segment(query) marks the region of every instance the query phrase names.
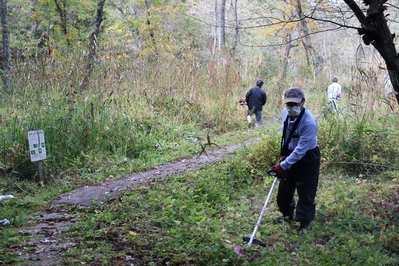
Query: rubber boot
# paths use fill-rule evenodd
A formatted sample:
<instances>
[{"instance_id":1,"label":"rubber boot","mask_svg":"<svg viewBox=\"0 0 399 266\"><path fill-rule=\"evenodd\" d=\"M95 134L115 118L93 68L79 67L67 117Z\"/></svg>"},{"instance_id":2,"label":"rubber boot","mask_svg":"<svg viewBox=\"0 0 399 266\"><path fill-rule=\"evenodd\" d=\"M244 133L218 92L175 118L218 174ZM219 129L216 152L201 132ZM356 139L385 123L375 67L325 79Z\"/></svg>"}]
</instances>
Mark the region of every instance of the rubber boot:
<instances>
[{"instance_id":1,"label":"rubber boot","mask_svg":"<svg viewBox=\"0 0 399 266\"><path fill-rule=\"evenodd\" d=\"M252 119L250 115L246 115L248 116L246 117L249 125L250 124L252 123Z\"/></svg>"}]
</instances>

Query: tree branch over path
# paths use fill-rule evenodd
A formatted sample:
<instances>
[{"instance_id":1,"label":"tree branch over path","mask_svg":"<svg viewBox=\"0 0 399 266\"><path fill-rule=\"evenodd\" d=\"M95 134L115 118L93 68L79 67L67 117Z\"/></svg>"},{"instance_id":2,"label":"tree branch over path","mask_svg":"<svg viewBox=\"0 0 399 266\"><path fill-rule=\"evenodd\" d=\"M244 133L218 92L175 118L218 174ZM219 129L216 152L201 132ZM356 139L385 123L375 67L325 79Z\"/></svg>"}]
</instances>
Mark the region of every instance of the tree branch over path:
<instances>
[{"instance_id":1,"label":"tree branch over path","mask_svg":"<svg viewBox=\"0 0 399 266\"><path fill-rule=\"evenodd\" d=\"M312 16L308 16L306 15L305 14L304 19L309 19L317 21L325 22L331 24L333 24L340 27L338 28L333 29L331 30L336 30L340 28L346 28L359 30L361 28L352 26L339 23L331 20L325 19L316 18ZM329 30L324 30L322 31L319 32L327 31L331 31Z\"/></svg>"},{"instance_id":2,"label":"tree branch over path","mask_svg":"<svg viewBox=\"0 0 399 266\"><path fill-rule=\"evenodd\" d=\"M368 7L366 16L353 0L343 0L353 12L361 24L361 28L358 30L358 34L362 36L363 42L367 45L373 45L385 61L393 87L396 93L396 98L399 104L399 58L393 41L395 36L395 35L390 32L384 12L387 8L385 4L388 0L364 0L364 4Z\"/></svg>"}]
</instances>

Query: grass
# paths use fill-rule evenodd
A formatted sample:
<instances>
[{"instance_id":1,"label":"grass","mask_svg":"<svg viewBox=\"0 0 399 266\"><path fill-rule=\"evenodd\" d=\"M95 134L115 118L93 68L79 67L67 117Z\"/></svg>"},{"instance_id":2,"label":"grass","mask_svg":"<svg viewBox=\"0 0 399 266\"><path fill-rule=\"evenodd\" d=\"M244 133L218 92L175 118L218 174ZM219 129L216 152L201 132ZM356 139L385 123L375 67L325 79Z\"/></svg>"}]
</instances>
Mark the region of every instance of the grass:
<instances>
[{"instance_id":1,"label":"grass","mask_svg":"<svg viewBox=\"0 0 399 266\"><path fill-rule=\"evenodd\" d=\"M235 158L230 161L213 166L181 176L170 177L166 182L154 183L132 189L119 199L111 204L90 209L83 212L76 227L69 230L67 236L80 244L74 248L70 248L65 255L68 265L74 265L77 261L93 264L116 264L128 255L134 258L137 265L160 264L179 265L184 264L195 265L276 265L396 265L399 261L398 255L399 245L397 234L398 223L397 219L398 213L391 205L398 206L399 190L398 180L362 179L322 175L317 199L318 203L317 216L310 230L301 235L297 234L295 226L277 224L273 221L279 217L274 197L258 231L257 237L266 243L267 247L257 249L261 257L253 259L235 254L233 250L236 246L246 247L241 238L252 232L272 180L269 176L255 182L248 177L241 174L243 166ZM84 256L80 251L85 250Z\"/></svg>"},{"instance_id":2,"label":"grass","mask_svg":"<svg viewBox=\"0 0 399 266\"><path fill-rule=\"evenodd\" d=\"M258 130L248 130L245 120L245 106L237 106L237 102L251 86L248 82L249 78L240 76L240 65L232 65L222 82L215 73L224 71L225 65L220 62L200 68L187 62L162 62L169 68L159 69L148 66L136 73L127 70L123 77L118 74L118 67L94 74L91 90L83 93L74 92L80 78L65 84L64 69L71 69L70 77L78 74L73 70L82 68L79 58L64 61L60 58L46 78L38 78L16 81L16 88L12 93L4 95L0 112L0 167L33 174L35 170L26 150L27 130L42 129L45 133L48 157L43 163L46 180L42 184L6 173L0 180L0 194L13 194L15 199L1 202L1 216L10 220L12 226L0 227L0 263L20 263L12 247L27 245L28 237L17 233L29 224L30 217L45 212L49 201L58 195L82 186L98 184L105 180L116 179L179 158L190 157L200 152L208 137L219 146L240 142L250 137L259 137L260 142L237 153L220 163L179 176L172 176L163 182L147 184L129 190L120 198L108 204L90 208L62 207L70 214L79 214L79 224L62 234L79 245L68 249L64 255L65 264L116 265L125 263L128 257L136 265L158 264L181 265L392 265L398 264L398 176L399 164L396 151L398 144L396 121L397 111L389 109L388 99L366 96L355 91L345 94L338 113L327 112L323 107L325 95L314 89L306 89L306 106L319 120L319 142L323 157L316 218L312 230L303 235L297 235L295 226L279 225L273 222L279 215L273 200L256 237L267 243L266 247L258 250L261 256L257 260L238 255L232 250L237 246L245 247L241 237L251 234L272 181L265 173L270 166L278 161L280 135L277 117L281 110L281 87L272 79L264 81L269 97L265 110L266 125ZM35 65L28 62L23 68L14 71L26 71ZM120 77L116 85L114 80L116 76Z\"/></svg>"},{"instance_id":3,"label":"grass","mask_svg":"<svg viewBox=\"0 0 399 266\"><path fill-rule=\"evenodd\" d=\"M60 207L70 214L79 214L78 224L62 235L78 245L71 247L63 255L66 265L86 264L95 265L126 265L126 258L136 265L183 265L289 265L394 265L398 264L399 240L397 235L399 208L399 179L395 170L361 178L343 174L333 174L325 169L321 176L317 199L317 213L311 229L298 236L295 226L276 224L275 220L279 217L274 195L256 237L267 244L265 248L251 247L246 254L255 250L261 256L255 259L233 253L235 247L247 248L241 237L251 234L273 179L262 173L269 166L253 160L257 153L265 150L278 140L273 134L260 134L263 141L253 147L236 152L223 162L177 176L171 176L166 181L145 184L139 187L129 189L122 197L108 204L89 208ZM0 231L4 240L0 260L6 262L16 262L14 253L6 251L14 245L23 245L27 238L15 233L35 211L44 211L46 198L56 195L56 191L51 192L46 188L39 188L22 182L17 185L30 192L23 198L4 202L5 215L12 218L13 227L2 227ZM237 136L227 134L226 141ZM15 215L12 210L25 211ZM39 197L46 190L46 197ZM221 138L220 143L226 143Z\"/></svg>"},{"instance_id":4,"label":"grass","mask_svg":"<svg viewBox=\"0 0 399 266\"><path fill-rule=\"evenodd\" d=\"M172 176L163 182L149 184L128 190L121 198L109 204L88 208L62 207L64 211L79 215L79 223L63 235L79 245L69 248L63 255L66 266L81 263L96 265L116 265L126 263L126 258L133 258L135 265L147 265L151 263L175 265L249 265L255 263L261 265L394 265L398 263L399 240L397 236L399 205L398 164L395 153L386 146L387 141L394 146L396 141L389 132L395 132L395 128L387 128L388 120L373 119L371 114L356 116L343 115L330 115L320 120L320 143L323 153L323 163L317 200L318 204L317 215L311 230L302 235L297 234L295 226L275 224L274 220L280 216L273 199L256 237L267 243L266 247L257 250L261 257L254 259L234 253L234 248L238 246L245 248L242 237L250 234L256 222L272 180L264 173L277 159L280 136L277 120L268 121L267 125L258 131L239 129L221 135L207 128L199 129L193 124L170 124L161 131L147 134L151 144L149 149L143 149L138 156L127 156L126 152L117 148L110 153L98 154L99 149L88 149L73 160L68 159L69 167L44 186L39 186L35 182L13 178L2 179L1 194L14 194L15 199L2 202L3 215L11 221L12 227L0 227L2 239L0 261L14 263L18 260L11 247L23 245L28 241L28 237L17 234L18 230L27 226L30 217L46 210L48 201L60 194L78 187L116 178L180 157L186 157L201 151L199 143L205 143L208 135L219 146L241 141L256 135L262 141L233 154L230 159L197 171L191 171L182 176ZM161 135L167 131L173 132L172 136ZM115 140L123 137L109 133ZM102 119L110 119L104 114Z\"/></svg>"}]
</instances>

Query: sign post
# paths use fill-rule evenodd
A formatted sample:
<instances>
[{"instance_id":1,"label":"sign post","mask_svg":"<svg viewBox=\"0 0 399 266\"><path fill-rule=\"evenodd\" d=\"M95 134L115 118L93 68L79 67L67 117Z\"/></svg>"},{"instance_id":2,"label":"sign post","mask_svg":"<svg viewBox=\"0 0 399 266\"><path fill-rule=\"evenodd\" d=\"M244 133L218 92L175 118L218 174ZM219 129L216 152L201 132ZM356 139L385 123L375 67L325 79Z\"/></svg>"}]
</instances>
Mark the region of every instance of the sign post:
<instances>
[{"instance_id":1,"label":"sign post","mask_svg":"<svg viewBox=\"0 0 399 266\"><path fill-rule=\"evenodd\" d=\"M43 182L42 172L41 161L45 159L46 159L46 149L44 135L44 131L42 130L37 130L28 132L29 150L31 161L32 162L37 162L37 166L39 175L39 178L40 182Z\"/></svg>"}]
</instances>

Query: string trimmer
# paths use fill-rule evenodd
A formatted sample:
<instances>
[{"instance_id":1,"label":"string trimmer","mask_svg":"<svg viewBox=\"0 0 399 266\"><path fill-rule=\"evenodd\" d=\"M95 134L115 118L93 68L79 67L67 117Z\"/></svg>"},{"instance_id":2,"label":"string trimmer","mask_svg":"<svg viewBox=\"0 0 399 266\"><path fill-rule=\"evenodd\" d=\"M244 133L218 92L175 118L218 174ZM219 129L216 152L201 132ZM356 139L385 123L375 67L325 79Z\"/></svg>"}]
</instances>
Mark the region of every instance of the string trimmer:
<instances>
[{"instance_id":1,"label":"string trimmer","mask_svg":"<svg viewBox=\"0 0 399 266\"><path fill-rule=\"evenodd\" d=\"M253 243L254 244L259 245L265 247L266 245L261 241L255 238L255 235L257 231L265 212L267 209L269 201L271 197L273 191L276 185L278 178L272 169L271 169L266 172L271 176L275 176L275 178L270 189L265 202L262 209L257 222L253 231L253 232L250 237L246 236L243 237L243 241L248 242L248 247L251 247ZM235 250L237 254L243 255L243 250L239 249L239 248Z\"/></svg>"}]
</instances>

